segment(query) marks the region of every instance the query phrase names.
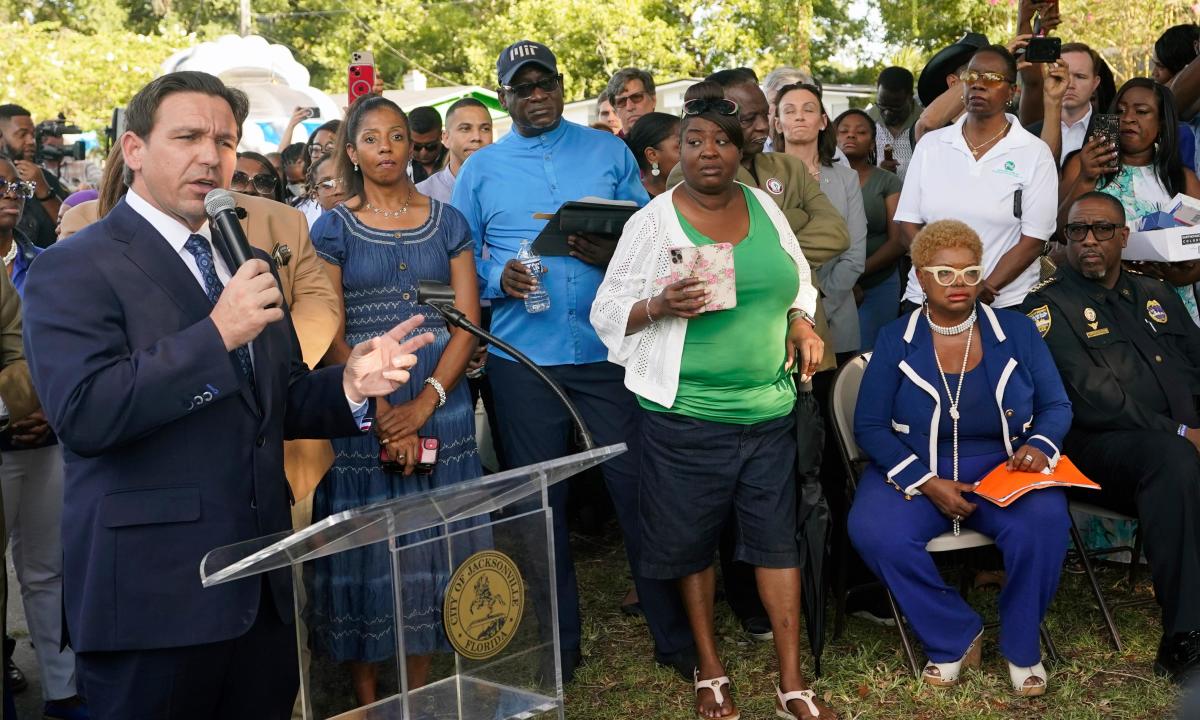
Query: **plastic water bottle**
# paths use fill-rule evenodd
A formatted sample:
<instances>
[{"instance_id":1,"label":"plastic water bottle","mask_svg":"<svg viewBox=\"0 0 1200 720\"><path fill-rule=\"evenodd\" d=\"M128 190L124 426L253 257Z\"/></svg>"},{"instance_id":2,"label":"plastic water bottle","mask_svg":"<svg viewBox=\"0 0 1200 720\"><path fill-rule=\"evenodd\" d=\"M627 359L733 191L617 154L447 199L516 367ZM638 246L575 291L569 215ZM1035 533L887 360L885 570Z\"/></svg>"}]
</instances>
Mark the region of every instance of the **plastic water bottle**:
<instances>
[{"instance_id":1,"label":"plastic water bottle","mask_svg":"<svg viewBox=\"0 0 1200 720\"><path fill-rule=\"evenodd\" d=\"M526 295L525 302L525 307L528 313L540 313L550 308L550 299L541 281L543 271L541 258L533 250L529 240L522 240L516 259L521 262L533 277L536 283L535 288Z\"/></svg>"}]
</instances>

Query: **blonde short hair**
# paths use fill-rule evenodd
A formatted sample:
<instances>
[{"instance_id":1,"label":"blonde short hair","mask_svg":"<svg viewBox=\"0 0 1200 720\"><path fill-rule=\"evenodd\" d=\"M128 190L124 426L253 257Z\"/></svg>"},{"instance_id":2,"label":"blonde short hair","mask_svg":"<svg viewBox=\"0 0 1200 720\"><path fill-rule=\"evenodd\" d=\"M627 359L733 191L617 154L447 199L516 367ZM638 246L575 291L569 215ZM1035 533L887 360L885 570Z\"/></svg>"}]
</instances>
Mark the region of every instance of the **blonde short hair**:
<instances>
[{"instance_id":1,"label":"blonde short hair","mask_svg":"<svg viewBox=\"0 0 1200 720\"><path fill-rule=\"evenodd\" d=\"M965 223L955 220L939 220L925 226L914 238L910 251L914 267L918 268L927 267L938 252L945 249L965 249L971 252L977 261L982 262L983 254L983 246L978 234Z\"/></svg>"}]
</instances>

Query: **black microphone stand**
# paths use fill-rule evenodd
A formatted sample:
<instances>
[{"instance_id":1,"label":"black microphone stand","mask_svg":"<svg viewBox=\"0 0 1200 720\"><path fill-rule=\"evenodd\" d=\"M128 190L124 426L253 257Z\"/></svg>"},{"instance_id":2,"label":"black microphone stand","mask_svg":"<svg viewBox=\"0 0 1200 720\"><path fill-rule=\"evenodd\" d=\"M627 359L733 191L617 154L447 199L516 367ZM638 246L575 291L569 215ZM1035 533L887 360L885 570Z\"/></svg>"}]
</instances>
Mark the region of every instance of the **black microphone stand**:
<instances>
[{"instance_id":1,"label":"black microphone stand","mask_svg":"<svg viewBox=\"0 0 1200 720\"><path fill-rule=\"evenodd\" d=\"M568 411L576 428L580 442L584 450L596 449L595 443L579 411L558 383L525 355L504 341L470 321L463 312L454 306L454 290L446 285L435 281L419 280L417 303L433 307L449 324L462 329L484 341L493 344L507 353L532 372L553 392Z\"/></svg>"}]
</instances>

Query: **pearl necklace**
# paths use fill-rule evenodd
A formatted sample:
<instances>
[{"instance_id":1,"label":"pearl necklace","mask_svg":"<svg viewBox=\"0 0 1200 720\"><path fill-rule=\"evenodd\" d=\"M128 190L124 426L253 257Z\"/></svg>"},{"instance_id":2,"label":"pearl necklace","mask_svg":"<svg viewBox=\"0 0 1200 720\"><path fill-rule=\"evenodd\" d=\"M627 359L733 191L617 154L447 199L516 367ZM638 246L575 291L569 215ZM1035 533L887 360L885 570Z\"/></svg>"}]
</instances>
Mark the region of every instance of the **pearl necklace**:
<instances>
[{"instance_id":1,"label":"pearl necklace","mask_svg":"<svg viewBox=\"0 0 1200 720\"><path fill-rule=\"evenodd\" d=\"M973 335L972 327L976 319L975 310L965 322L953 328L946 328L933 323L927 305L926 310L927 320L934 331L944 335L954 335L966 330L968 334L960 373L956 390L952 393L945 373L935 348L934 352L940 376L948 399L950 403L949 414L952 420L953 442L953 479L955 483L959 483L959 425L960 413L958 409L967 368ZM953 533L956 537L960 535L960 517L956 516L953 519Z\"/></svg>"},{"instance_id":2,"label":"pearl necklace","mask_svg":"<svg viewBox=\"0 0 1200 720\"><path fill-rule=\"evenodd\" d=\"M952 336L960 334L974 325L977 318L977 310L973 309L967 319L955 326L942 326L935 323L932 319L928 306L926 308L926 317L931 329L937 333L946 336Z\"/></svg>"},{"instance_id":3,"label":"pearl necklace","mask_svg":"<svg viewBox=\"0 0 1200 720\"><path fill-rule=\"evenodd\" d=\"M404 202L401 208L395 211L388 211L374 207L370 202L365 202L365 207L374 213L387 218L400 217L405 215L408 211L412 195L412 186L410 185Z\"/></svg>"},{"instance_id":4,"label":"pearl necklace","mask_svg":"<svg viewBox=\"0 0 1200 720\"><path fill-rule=\"evenodd\" d=\"M8 252L3 257L3 262L6 267L10 265L14 261L18 251L18 247L14 238Z\"/></svg>"}]
</instances>

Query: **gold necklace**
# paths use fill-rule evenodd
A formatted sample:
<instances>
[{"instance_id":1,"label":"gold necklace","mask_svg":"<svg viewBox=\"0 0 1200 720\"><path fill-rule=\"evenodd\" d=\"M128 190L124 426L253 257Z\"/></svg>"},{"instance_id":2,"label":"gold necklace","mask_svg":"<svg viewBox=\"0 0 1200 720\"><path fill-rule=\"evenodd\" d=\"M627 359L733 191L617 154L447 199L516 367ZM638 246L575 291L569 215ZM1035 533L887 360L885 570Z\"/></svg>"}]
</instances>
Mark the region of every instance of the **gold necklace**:
<instances>
[{"instance_id":1,"label":"gold necklace","mask_svg":"<svg viewBox=\"0 0 1200 720\"><path fill-rule=\"evenodd\" d=\"M369 201L365 203L365 207L374 213L387 218L400 217L407 213L410 203L412 195L412 186L410 183L406 197L401 209L394 211L388 211L374 207Z\"/></svg>"},{"instance_id":2,"label":"gold necklace","mask_svg":"<svg viewBox=\"0 0 1200 720\"><path fill-rule=\"evenodd\" d=\"M1005 134L1011 128L1011 123L1006 122L1005 126L995 135L991 138L978 145L973 144L967 136L965 123L963 129L963 136L964 140L971 150L973 154L977 156L983 148L987 147Z\"/></svg>"}]
</instances>

